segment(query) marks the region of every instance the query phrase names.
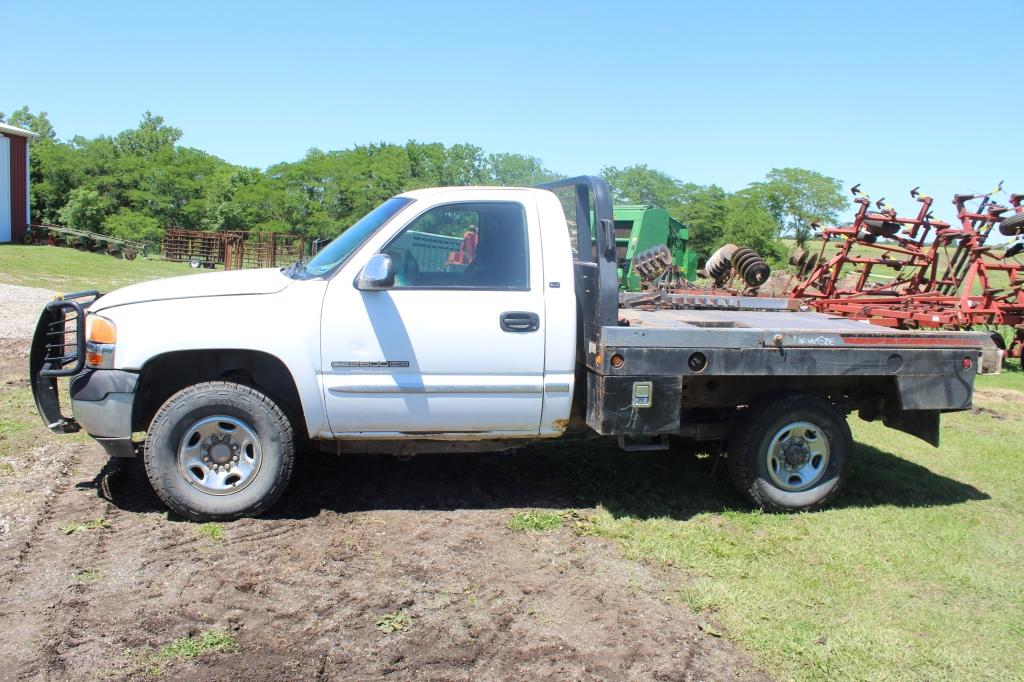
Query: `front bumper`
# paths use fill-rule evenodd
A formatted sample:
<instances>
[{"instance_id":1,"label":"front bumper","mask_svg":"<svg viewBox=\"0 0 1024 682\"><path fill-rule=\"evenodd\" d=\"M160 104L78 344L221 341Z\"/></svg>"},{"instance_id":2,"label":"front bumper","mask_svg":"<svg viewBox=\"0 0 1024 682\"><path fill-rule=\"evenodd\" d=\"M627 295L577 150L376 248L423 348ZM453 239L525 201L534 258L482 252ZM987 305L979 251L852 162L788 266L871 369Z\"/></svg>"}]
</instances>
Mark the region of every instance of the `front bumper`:
<instances>
[{"instance_id":1,"label":"front bumper","mask_svg":"<svg viewBox=\"0 0 1024 682\"><path fill-rule=\"evenodd\" d=\"M85 351L84 326L85 310L100 295L95 292L82 292L65 296L47 304L40 316L32 342L29 366L30 380L36 405L45 425L54 433L74 433L83 428L103 446L111 457L135 456L135 449L131 441L132 409L138 374L124 371L84 369ZM62 413L58 378L72 376L70 390L73 418Z\"/></svg>"},{"instance_id":2,"label":"front bumper","mask_svg":"<svg viewBox=\"0 0 1024 682\"><path fill-rule=\"evenodd\" d=\"M133 457L136 451L131 441L132 413L135 389L140 375L133 372L97 369L86 371L74 377L70 386L71 403L75 421L104 447L111 457Z\"/></svg>"}]
</instances>

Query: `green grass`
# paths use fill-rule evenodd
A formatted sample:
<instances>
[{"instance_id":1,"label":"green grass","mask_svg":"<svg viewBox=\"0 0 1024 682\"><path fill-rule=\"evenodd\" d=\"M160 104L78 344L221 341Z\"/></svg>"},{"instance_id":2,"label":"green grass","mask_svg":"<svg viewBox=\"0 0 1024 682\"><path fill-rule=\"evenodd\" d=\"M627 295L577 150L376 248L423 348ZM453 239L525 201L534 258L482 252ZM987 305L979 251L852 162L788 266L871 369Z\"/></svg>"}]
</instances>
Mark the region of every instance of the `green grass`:
<instances>
[{"instance_id":1,"label":"green grass","mask_svg":"<svg viewBox=\"0 0 1024 682\"><path fill-rule=\"evenodd\" d=\"M512 513L506 521L506 526L513 531L524 532L532 531L537 532L549 531L559 527L562 522L562 515L557 512L530 510Z\"/></svg>"},{"instance_id":2,"label":"green grass","mask_svg":"<svg viewBox=\"0 0 1024 682\"><path fill-rule=\"evenodd\" d=\"M0 444L29 429L31 423L24 418L33 412L35 408L30 389L21 388L4 390L0 397ZM0 449L0 457L4 450Z\"/></svg>"},{"instance_id":3,"label":"green grass","mask_svg":"<svg viewBox=\"0 0 1024 682\"><path fill-rule=\"evenodd\" d=\"M1017 359L1008 359L1004 361L1004 366L1001 373L997 375L981 375L976 378L975 387L981 389L1008 389L1024 392L1024 370L1022 372L1021 361Z\"/></svg>"},{"instance_id":4,"label":"green grass","mask_svg":"<svg viewBox=\"0 0 1024 682\"><path fill-rule=\"evenodd\" d=\"M224 527L217 523L209 522L211 523L205 523L198 526L198 533L203 537L213 541L219 541L223 539L224 535Z\"/></svg>"},{"instance_id":5,"label":"green grass","mask_svg":"<svg viewBox=\"0 0 1024 682\"><path fill-rule=\"evenodd\" d=\"M87 522L72 522L62 527L61 530L65 535L70 535L81 532L85 532L91 530L104 529L108 529L112 528L112 524L105 519L97 519Z\"/></svg>"},{"instance_id":6,"label":"green grass","mask_svg":"<svg viewBox=\"0 0 1024 682\"><path fill-rule=\"evenodd\" d=\"M197 272L186 264L139 258L131 262L100 253L81 252L71 248L44 246L0 245L0 282L54 290L60 293L91 289L107 292L137 282L166 277L191 274Z\"/></svg>"},{"instance_id":7,"label":"green grass","mask_svg":"<svg viewBox=\"0 0 1024 682\"><path fill-rule=\"evenodd\" d=\"M1 387L0 392L0 477L13 476L16 472L16 467L10 461L17 461L18 456L31 449L38 440L38 435L32 427L34 419L38 419L30 389L18 387Z\"/></svg>"},{"instance_id":8,"label":"green grass","mask_svg":"<svg viewBox=\"0 0 1024 682\"><path fill-rule=\"evenodd\" d=\"M379 630L385 634L389 634L407 629L412 623L412 618L402 610L397 612L386 614L377 620L376 625Z\"/></svg>"},{"instance_id":9,"label":"green grass","mask_svg":"<svg viewBox=\"0 0 1024 682\"><path fill-rule=\"evenodd\" d=\"M857 445L850 483L836 507L820 512L795 515L771 515L735 507L688 509L655 484L642 503L614 501L589 520L591 531L619 541L626 557L680 567L691 577L679 590L679 600L720 624L726 636L753 651L770 672L784 679L1021 679L1024 675L1024 468L1020 445L1024 438L1024 395L1008 387L1021 385L1019 372L984 379L975 403L984 410L945 416L942 447L937 449L877 424L850 419Z\"/></svg>"},{"instance_id":10,"label":"green grass","mask_svg":"<svg viewBox=\"0 0 1024 682\"><path fill-rule=\"evenodd\" d=\"M237 645L235 638L225 631L213 629L202 632L198 637L182 637L161 648L156 657L166 660L174 659L191 660L209 652L227 652L235 649Z\"/></svg>"},{"instance_id":11,"label":"green grass","mask_svg":"<svg viewBox=\"0 0 1024 682\"><path fill-rule=\"evenodd\" d=\"M227 632L219 629L209 629L196 636L182 637L156 650L148 646L136 649L130 648L123 651L130 668L126 671L109 671L104 677L136 677L157 678L163 675L168 664L174 660L190 661L208 653L226 653L238 649L237 640Z\"/></svg>"}]
</instances>

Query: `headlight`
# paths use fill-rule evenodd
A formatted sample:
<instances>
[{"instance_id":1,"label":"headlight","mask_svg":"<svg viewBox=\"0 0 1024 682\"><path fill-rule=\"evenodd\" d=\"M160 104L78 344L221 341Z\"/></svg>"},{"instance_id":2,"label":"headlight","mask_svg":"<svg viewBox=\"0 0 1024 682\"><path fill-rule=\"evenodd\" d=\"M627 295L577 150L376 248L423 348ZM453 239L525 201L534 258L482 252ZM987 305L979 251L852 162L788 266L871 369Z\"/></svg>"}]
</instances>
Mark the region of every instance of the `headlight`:
<instances>
[{"instance_id":1,"label":"headlight","mask_svg":"<svg viewBox=\"0 0 1024 682\"><path fill-rule=\"evenodd\" d=\"M112 321L94 314L88 314L86 318L86 363L87 367L108 369L113 367L113 363L116 340L116 326Z\"/></svg>"}]
</instances>

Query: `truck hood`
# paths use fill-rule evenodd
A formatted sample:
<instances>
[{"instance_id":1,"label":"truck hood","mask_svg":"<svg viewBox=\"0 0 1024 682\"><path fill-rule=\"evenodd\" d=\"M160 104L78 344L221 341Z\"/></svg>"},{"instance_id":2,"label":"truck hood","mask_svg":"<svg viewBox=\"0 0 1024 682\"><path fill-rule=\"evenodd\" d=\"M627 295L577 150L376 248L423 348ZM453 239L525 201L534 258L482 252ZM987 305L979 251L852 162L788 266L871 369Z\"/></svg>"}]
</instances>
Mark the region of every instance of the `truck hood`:
<instances>
[{"instance_id":1,"label":"truck hood","mask_svg":"<svg viewBox=\"0 0 1024 682\"><path fill-rule=\"evenodd\" d=\"M278 292L287 287L292 281L277 268L266 268L190 275L153 280L121 288L103 296L90 307L90 311L99 311L117 306L154 301L206 297L241 295L270 294Z\"/></svg>"}]
</instances>

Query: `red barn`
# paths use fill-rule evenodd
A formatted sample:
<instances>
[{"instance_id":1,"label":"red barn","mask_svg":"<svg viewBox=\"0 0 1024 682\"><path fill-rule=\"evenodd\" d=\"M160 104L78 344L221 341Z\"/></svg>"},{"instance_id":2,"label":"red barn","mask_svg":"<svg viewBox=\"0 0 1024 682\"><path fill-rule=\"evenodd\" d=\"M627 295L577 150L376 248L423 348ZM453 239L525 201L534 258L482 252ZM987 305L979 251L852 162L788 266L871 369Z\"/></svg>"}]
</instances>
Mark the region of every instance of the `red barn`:
<instances>
[{"instance_id":1,"label":"red barn","mask_svg":"<svg viewBox=\"0 0 1024 682\"><path fill-rule=\"evenodd\" d=\"M6 124L0 123L0 243L20 240L30 222L29 162L29 142L37 134Z\"/></svg>"}]
</instances>

